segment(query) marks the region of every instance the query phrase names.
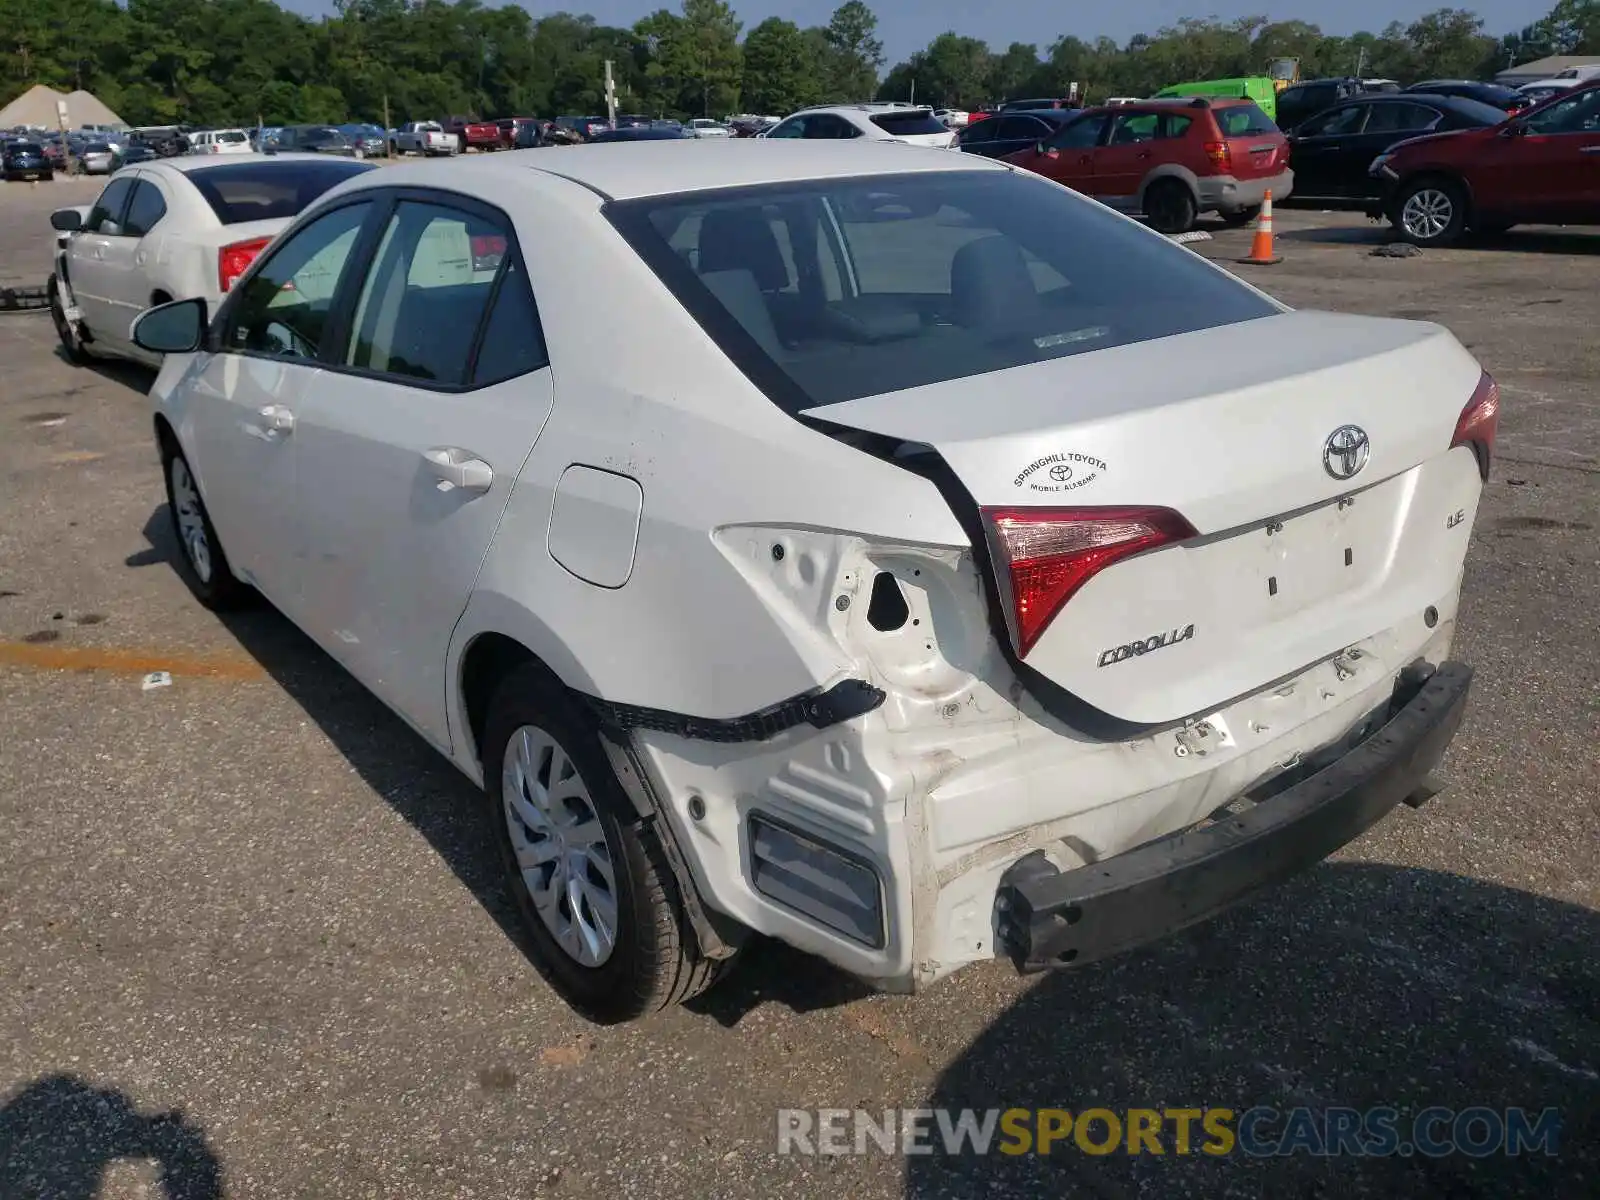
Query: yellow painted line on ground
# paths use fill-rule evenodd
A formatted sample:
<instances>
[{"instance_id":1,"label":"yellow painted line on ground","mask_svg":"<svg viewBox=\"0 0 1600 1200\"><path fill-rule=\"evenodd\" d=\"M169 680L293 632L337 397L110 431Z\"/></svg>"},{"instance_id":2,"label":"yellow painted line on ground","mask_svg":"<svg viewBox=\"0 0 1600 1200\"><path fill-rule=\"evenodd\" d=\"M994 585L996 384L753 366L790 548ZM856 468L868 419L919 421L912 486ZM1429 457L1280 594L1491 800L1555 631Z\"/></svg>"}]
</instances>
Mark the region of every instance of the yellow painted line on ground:
<instances>
[{"instance_id":1,"label":"yellow painted line on ground","mask_svg":"<svg viewBox=\"0 0 1600 1200\"><path fill-rule=\"evenodd\" d=\"M137 674L165 671L175 676L193 676L242 681L266 678L266 672L254 659L242 657L205 657L162 653L158 651L92 647L80 647L0 641L0 665L44 670L77 672L102 671Z\"/></svg>"}]
</instances>

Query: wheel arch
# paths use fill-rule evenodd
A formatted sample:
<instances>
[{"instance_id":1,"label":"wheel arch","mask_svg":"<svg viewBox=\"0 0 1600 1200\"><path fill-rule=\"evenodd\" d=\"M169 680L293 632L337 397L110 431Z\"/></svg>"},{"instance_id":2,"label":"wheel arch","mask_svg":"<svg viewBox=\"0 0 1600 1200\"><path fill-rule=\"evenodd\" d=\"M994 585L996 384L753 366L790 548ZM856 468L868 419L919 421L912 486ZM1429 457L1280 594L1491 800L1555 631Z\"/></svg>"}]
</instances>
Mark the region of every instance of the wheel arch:
<instances>
[{"instance_id":1,"label":"wheel arch","mask_svg":"<svg viewBox=\"0 0 1600 1200\"><path fill-rule=\"evenodd\" d=\"M659 796L658 786L629 737L602 724L598 731L600 746L610 762L619 784L641 819L652 823L656 828L690 926L702 956L717 960L730 959L747 934L738 924L707 909L698 884L679 843L679 835ZM459 652L459 661L449 677L454 680L455 696L451 704L452 722L460 721L456 761L476 767L488 787L488 765L483 762L482 746L490 704L499 684L517 670L531 668L582 704L586 702L575 684L563 676L521 638L487 627L464 641Z\"/></svg>"},{"instance_id":2,"label":"wheel arch","mask_svg":"<svg viewBox=\"0 0 1600 1200\"><path fill-rule=\"evenodd\" d=\"M164 413L158 412L153 415L153 430L157 445L164 457L181 453L181 444L171 423Z\"/></svg>"},{"instance_id":3,"label":"wheel arch","mask_svg":"<svg viewBox=\"0 0 1600 1200\"><path fill-rule=\"evenodd\" d=\"M519 602L497 592L479 590L472 595L454 633L445 672L450 688L447 705L454 758L463 769L483 771L482 744L489 704L498 685L511 672L529 663L568 693L594 694L593 681L554 629Z\"/></svg>"},{"instance_id":4,"label":"wheel arch","mask_svg":"<svg viewBox=\"0 0 1600 1200\"><path fill-rule=\"evenodd\" d=\"M1138 192L1138 202L1142 209L1148 189L1169 180L1179 182L1188 188L1195 201L1197 208L1200 206L1198 177L1189 168L1177 163L1165 163L1152 168L1141 181Z\"/></svg>"},{"instance_id":5,"label":"wheel arch","mask_svg":"<svg viewBox=\"0 0 1600 1200\"><path fill-rule=\"evenodd\" d=\"M1396 199L1416 183L1434 180L1448 183L1460 188L1466 202L1465 222L1469 223L1473 220L1477 207L1474 193L1469 180L1460 172L1450 167L1435 165L1427 165L1409 171L1398 180L1392 194Z\"/></svg>"}]
</instances>

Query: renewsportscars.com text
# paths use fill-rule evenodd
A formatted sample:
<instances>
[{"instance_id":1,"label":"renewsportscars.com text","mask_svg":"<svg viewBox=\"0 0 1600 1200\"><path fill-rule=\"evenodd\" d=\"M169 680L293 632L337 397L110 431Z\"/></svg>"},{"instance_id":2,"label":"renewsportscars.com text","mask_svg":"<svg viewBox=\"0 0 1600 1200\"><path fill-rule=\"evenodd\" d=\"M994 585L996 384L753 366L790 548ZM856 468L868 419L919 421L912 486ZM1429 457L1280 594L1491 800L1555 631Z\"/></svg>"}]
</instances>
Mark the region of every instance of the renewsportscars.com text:
<instances>
[{"instance_id":1,"label":"renewsportscars.com text","mask_svg":"<svg viewBox=\"0 0 1600 1200\"><path fill-rule=\"evenodd\" d=\"M1153 1155L1368 1157L1556 1155L1561 1119L1558 1110L1429 1107L1406 1115L1394 1107L1277 1109L1258 1105L1241 1111L1230 1108L1030 1109L889 1109L873 1112L857 1109L782 1109L777 1114L777 1153L807 1155L1048 1155L1054 1153Z\"/></svg>"}]
</instances>

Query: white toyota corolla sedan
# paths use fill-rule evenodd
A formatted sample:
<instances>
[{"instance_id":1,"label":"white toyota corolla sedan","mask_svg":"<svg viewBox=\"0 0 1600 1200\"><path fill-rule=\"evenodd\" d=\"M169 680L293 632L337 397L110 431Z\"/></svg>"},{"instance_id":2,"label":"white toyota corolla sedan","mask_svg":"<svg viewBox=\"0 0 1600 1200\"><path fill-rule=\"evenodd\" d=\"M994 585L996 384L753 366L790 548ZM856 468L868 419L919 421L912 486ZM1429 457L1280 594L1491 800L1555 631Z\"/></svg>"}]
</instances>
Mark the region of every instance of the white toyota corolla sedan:
<instances>
[{"instance_id":1,"label":"white toyota corolla sedan","mask_svg":"<svg viewBox=\"0 0 1600 1200\"><path fill-rule=\"evenodd\" d=\"M143 309L166 300L202 297L214 306L261 251L312 199L372 165L314 155L267 155L229 152L219 156L184 156L143 162L115 172L93 205L60 209L51 214L57 237L54 271L48 283L51 314L67 358L78 363L91 356L128 358L159 366L158 360L133 344L128 332L132 321Z\"/></svg>"},{"instance_id":2,"label":"white toyota corolla sedan","mask_svg":"<svg viewBox=\"0 0 1600 1200\"><path fill-rule=\"evenodd\" d=\"M1462 569L1498 419L1498 389L1451 334L1434 324L1290 311L1192 253L1056 184L987 160L872 144L731 140L524 152L363 174L322 196L248 271L222 304L179 300L143 314L134 337L166 362L154 388L154 427L188 582L213 607L263 594L486 791L510 879L547 974L575 1008L620 1021L696 993L719 975L752 930L782 939L888 989L913 989L974 961L1003 955L1023 970L1084 963L1171 932L1318 861L1403 802L1421 804L1462 715L1472 672L1450 658Z\"/></svg>"}]
</instances>

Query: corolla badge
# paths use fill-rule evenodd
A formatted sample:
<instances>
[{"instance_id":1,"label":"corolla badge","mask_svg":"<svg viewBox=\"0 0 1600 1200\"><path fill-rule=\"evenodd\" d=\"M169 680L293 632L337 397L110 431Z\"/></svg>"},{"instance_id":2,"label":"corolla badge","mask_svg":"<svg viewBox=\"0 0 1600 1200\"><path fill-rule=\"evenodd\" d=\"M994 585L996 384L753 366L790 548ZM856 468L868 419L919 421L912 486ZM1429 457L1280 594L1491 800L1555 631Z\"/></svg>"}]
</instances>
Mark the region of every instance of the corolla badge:
<instances>
[{"instance_id":1,"label":"corolla badge","mask_svg":"<svg viewBox=\"0 0 1600 1200\"><path fill-rule=\"evenodd\" d=\"M1336 428L1326 439L1323 449L1323 462L1326 470L1333 478L1343 480L1352 478L1364 468L1370 455L1370 441L1366 432L1358 426L1347 424Z\"/></svg>"}]
</instances>

